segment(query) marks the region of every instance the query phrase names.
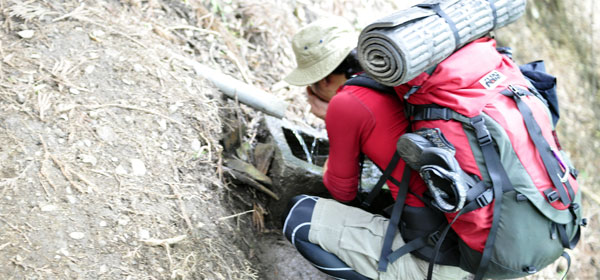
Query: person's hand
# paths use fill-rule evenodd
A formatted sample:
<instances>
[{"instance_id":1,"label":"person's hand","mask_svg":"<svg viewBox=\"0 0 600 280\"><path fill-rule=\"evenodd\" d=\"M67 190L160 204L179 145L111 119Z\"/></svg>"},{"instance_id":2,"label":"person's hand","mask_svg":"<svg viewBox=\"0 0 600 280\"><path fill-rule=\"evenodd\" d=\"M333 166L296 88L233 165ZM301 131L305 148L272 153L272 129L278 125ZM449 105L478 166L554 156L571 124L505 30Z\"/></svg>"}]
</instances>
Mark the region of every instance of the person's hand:
<instances>
[{"instance_id":1,"label":"person's hand","mask_svg":"<svg viewBox=\"0 0 600 280\"><path fill-rule=\"evenodd\" d=\"M318 97L312 90L310 86L306 88L308 100L308 102L311 106L311 112L316 116L324 120L325 118L328 105L328 102Z\"/></svg>"}]
</instances>

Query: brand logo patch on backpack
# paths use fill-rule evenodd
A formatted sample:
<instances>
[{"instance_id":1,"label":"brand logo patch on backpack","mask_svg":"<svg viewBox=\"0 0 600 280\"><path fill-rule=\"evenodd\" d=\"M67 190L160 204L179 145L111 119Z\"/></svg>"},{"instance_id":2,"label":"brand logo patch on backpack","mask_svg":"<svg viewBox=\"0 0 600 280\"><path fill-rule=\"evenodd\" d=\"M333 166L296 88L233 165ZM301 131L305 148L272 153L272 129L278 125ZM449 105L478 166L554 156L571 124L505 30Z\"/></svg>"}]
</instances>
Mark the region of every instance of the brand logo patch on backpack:
<instances>
[{"instance_id":1,"label":"brand logo patch on backpack","mask_svg":"<svg viewBox=\"0 0 600 280\"><path fill-rule=\"evenodd\" d=\"M480 84L485 88L489 90L493 90L494 89L501 83L506 79L506 76L496 70L493 70L481 79L479 81Z\"/></svg>"}]
</instances>

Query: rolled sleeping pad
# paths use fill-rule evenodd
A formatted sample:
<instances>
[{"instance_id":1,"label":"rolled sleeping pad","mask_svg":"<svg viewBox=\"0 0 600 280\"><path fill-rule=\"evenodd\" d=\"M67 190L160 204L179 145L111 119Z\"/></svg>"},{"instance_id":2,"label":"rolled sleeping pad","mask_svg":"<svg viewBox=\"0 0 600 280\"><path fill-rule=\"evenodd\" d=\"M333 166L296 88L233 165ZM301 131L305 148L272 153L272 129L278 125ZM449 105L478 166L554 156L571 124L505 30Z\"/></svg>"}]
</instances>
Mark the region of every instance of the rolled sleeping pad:
<instances>
[{"instance_id":1,"label":"rolled sleeping pad","mask_svg":"<svg viewBox=\"0 0 600 280\"><path fill-rule=\"evenodd\" d=\"M407 82L433 66L438 64L461 47L472 41L482 37L493 30L510 24L524 14L527 0L435 0L424 2L407 9L398 11L376 21L364 28L359 37L358 46L358 54L360 63L366 73L380 83L389 86L396 86Z\"/></svg>"}]
</instances>

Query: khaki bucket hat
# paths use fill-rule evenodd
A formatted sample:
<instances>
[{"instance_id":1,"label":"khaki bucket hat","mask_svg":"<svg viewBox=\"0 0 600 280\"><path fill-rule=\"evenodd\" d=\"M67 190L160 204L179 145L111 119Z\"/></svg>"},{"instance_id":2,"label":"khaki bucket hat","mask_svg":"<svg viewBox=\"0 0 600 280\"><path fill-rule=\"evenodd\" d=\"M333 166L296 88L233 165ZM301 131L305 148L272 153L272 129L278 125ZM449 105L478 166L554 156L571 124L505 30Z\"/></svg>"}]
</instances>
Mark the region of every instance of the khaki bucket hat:
<instances>
[{"instance_id":1,"label":"khaki bucket hat","mask_svg":"<svg viewBox=\"0 0 600 280\"><path fill-rule=\"evenodd\" d=\"M338 66L357 45L358 34L349 22L343 18L339 17L329 17L315 21L304 27L292 37L292 46L296 59L297 67L283 79L290 84L300 86L312 84L324 78L336 69Z\"/></svg>"}]
</instances>

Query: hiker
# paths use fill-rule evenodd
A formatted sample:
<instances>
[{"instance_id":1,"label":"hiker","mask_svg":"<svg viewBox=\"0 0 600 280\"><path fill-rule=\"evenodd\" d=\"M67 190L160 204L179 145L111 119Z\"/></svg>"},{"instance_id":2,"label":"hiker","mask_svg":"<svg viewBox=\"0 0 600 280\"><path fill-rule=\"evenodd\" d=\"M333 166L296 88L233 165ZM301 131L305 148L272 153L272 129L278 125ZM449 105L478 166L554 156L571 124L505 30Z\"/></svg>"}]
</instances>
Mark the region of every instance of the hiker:
<instances>
[{"instance_id":1,"label":"hiker","mask_svg":"<svg viewBox=\"0 0 600 280\"><path fill-rule=\"evenodd\" d=\"M399 137L408 131L409 123L405 116L402 101L397 95L355 85L344 85L348 79L362 71L355 50L357 35L351 25L342 18L334 17L315 21L301 29L291 40L298 66L285 79L290 85L305 86L313 113L325 120L330 146L329 157L324 166L324 184L335 200L303 195L292 199L283 230L285 235L304 257L320 270L336 278L349 279L422 279L426 277L429 263L411 254L406 254L390 264L385 272L378 271L378 263L389 219L365 211L357 207L360 203L357 197L360 170L359 165L362 153L381 168L385 168L393 157ZM392 179L386 183L395 199L400 179L410 177L409 185L410 191L403 199L408 208L424 208L424 203L418 198L427 190L419 174L406 167L401 159L391 173ZM460 279L468 274L456 266L436 265L432 276L436 279ZM401 247L405 242L397 232L393 239L392 250ZM447 251L453 251L451 241ZM411 176L402 176L406 172Z\"/></svg>"}]
</instances>

